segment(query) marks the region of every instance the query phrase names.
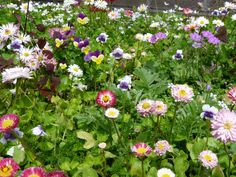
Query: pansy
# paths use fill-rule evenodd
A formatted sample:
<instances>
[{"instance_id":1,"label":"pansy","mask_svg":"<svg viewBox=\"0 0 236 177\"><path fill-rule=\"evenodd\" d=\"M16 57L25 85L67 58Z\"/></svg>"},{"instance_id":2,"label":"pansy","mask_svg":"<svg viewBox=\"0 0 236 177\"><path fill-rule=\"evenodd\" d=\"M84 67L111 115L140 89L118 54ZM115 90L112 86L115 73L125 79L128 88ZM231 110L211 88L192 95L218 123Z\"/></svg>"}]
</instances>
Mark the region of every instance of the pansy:
<instances>
[{"instance_id":1,"label":"pansy","mask_svg":"<svg viewBox=\"0 0 236 177\"><path fill-rule=\"evenodd\" d=\"M22 42L18 39L15 40L11 42L12 43L7 46L8 49L12 49L14 51L19 51L23 46L22 47Z\"/></svg>"},{"instance_id":2,"label":"pansy","mask_svg":"<svg viewBox=\"0 0 236 177\"><path fill-rule=\"evenodd\" d=\"M55 41L55 46L58 48L63 45L64 41L61 37L61 40L60 38L56 38Z\"/></svg>"},{"instance_id":3,"label":"pansy","mask_svg":"<svg viewBox=\"0 0 236 177\"><path fill-rule=\"evenodd\" d=\"M116 97L114 93L112 91L108 90L103 90L105 91L100 91L97 96L96 99L97 104L102 107L108 108L109 107L113 107L116 103Z\"/></svg>"},{"instance_id":4,"label":"pansy","mask_svg":"<svg viewBox=\"0 0 236 177\"><path fill-rule=\"evenodd\" d=\"M17 127L19 123L19 117L15 114L6 114L0 118L0 132L6 133L11 131Z\"/></svg>"},{"instance_id":5,"label":"pansy","mask_svg":"<svg viewBox=\"0 0 236 177\"><path fill-rule=\"evenodd\" d=\"M104 56L100 51L94 51L96 52L91 52L84 57L85 62L86 61L90 61L91 60L97 64L101 64L102 60L103 62Z\"/></svg>"},{"instance_id":6,"label":"pansy","mask_svg":"<svg viewBox=\"0 0 236 177\"><path fill-rule=\"evenodd\" d=\"M89 40L87 39L83 40L82 40L78 42L78 48L82 49L88 46L89 44Z\"/></svg>"},{"instance_id":7,"label":"pansy","mask_svg":"<svg viewBox=\"0 0 236 177\"><path fill-rule=\"evenodd\" d=\"M107 39L108 39L108 35L105 33L101 33L96 39L97 42L106 43Z\"/></svg>"},{"instance_id":8,"label":"pansy","mask_svg":"<svg viewBox=\"0 0 236 177\"><path fill-rule=\"evenodd\" d=\"M20 176L21 177L46 177L46 173L43 168L39 167L31 167L29 168L24 170Z\"/></svg>"},{"instance_id":9,"label":"pansy","mask_svg":"<svg viewBox=\"0 0 236 177\"><path fill-rule=\"evenodd\" d=\"M39 125L37 126L32 129L31 129L33 134L37 136L43 136L47 135L42 128L42 127L43 126Z\"/></svg>"},{"instance_id":10,"label":"pansy","mask_svg":"<svg viewBox=\"0 0 236 177\"><path fill-rule=\"evenodd\" d=\"M79 37L74 37L73 40L73 45L76 47L78 47L79 43L81 40Z\"/></svg>"},{"instance_id":11,"label":"pansy","mask_svg":"<svg viewBox=\"0 0 236 177\"><path fill-rule=\"evenodd\" d=\"M19 169L20 169L19 165L11 158L3 158L0 162L0 177L14 177Z\"/></svg>"},{"instance_id":12,"label":"pansy","mask_svg":"<svg viewBox=\"0 0 236 177\"><path fill-rule=\"evenodd\" d=\"M85 14L81 13L78 15L77 21L82 25L84 25L88 23L89 21L89 19Z\"/></svg>"},{"instance_id":13,"label":"pansy","mask_svg":"<svg viewBox=\"0 0 236 177\"><path fill-rule=\"evenodd\" d=\"M126 76L119 80L120 82L117 86L118 88L124 91L129 90L131 87L131 82L132 84L131 77L130 75L126 75Z\"/></svg>"},{"instance_id":14,"label":"pansy","mask_svg":"<svg viewBox=\"0 0 236 177\"><path fill-rule=\"evenodd\" d=\"M172 56L172 58L176 60L180 60L183 59L183 51L181 50L177 50L175 54L175 55Z\"/></svg>"},{"instance_id":15,"label":"pansy","mask_svg":"<svg viewBox=\"0 0 236 177\"><path fill-rule=\"evenodd\" d=\"M0 141L2 144L6 144L8 142L6 141L10 141L12 142L16 140L15 134L16 136L17 134L18 138L22 138L24 133L19 130L19 128L17 128L13 129L13 130L9 132L5 132L3 136L0 140Z\"/></svg>"},{"instance_id":16,"label":"pansy","mask_svg":"<svg viewBox=\"0 0 236 177\"><path fill-rule=\"evenodd\" d=\"M214 119L217 113L218 113L218 109L213 106L211 107L210 105L206 104L202 106L202 109L203 111L200 116L202 117L200 118L210 119Z\"/></svg>"},{"instance_id":17,"label":"pansy","mask_svg":"<svg viewBox=\"0 0 236 177\"><path fill-rule=\"evenodd\" d=\"M122 49L118 47L119 48L117 48L111 52L113 53L110 54L110 56L115 58L116 59L121 59L122 58L124 53Z\"/></svg>"},{"instance_id":18,"label":"pansy","mask_svg":"<svg viewBox=\"0 0 236 177\"><path fill-rule=\"evenodd\" d=\"M146 144L142 142L141 143L135 144L135 145L131 147L131 151L137 156L140 157L147 156L152 152L152 148Z\"/></svg>"}]
</instances>

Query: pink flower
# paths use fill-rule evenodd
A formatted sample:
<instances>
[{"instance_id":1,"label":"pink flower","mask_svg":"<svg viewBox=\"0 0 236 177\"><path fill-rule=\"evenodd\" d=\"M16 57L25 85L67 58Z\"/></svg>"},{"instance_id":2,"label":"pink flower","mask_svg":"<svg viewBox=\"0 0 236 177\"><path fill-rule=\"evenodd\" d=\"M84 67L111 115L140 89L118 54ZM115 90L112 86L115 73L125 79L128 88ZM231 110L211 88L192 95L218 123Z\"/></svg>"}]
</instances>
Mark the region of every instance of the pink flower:
<instances>
[{"instance_id":1,"label":"pink flower","mask_svg":"<svg viewBox=\"0 0 236 177\"><path fill-rule=\"evenodd\" d=\"M152 112L151 110L153 105L154 101L149 99L145 99L141 101L138 103L136 110L137 108L137 110L141 115L142 116L146 117L150 115Z\"/></svg>"},{"instance_id":2,"label":"pink flower","mask_svg":"<svg viewBox=\"0 0 236 177\"><path fill-rule=\"evenodd\" d=\"M105 91L100 91L97 96L96 99L97 104L100 106L105 108L112 107L116 104L116 97L114 93L112 91L108 90L103 90Z\"/></svg>"},{"instance_id":3,"label":"pink flower","mask_svg":"<svg viewBox=\"0 0 236 177\"><path fill-rule=\"evenodd\" d=\"M192 88L191 88L187 85L186 84L184 85L176 84L178 85L173 85L171 88L171 94L173 98L174 98L176 102L183 102L187 103L193 100L194 93L193 92Z\"/></svg>"},{"instance_id":4,"label":"pink flower","mask_svg":"<svg viewBox=\"0 0 236 177\"><path fill-rule=\"evenodd\" d=\"M1 160L0 163L0 177L13 177L17 174L16 173L20 168L18 164L11 158L5 158Z\"/></svg>"},{"instance_id":5,"label":"pink flower","mask_svg":"<svg viewBox=\"0 0 236 177\"><path fill-rule=\"evenodd\" d=\"M154 101L153 105L152 106L152 110L151 108L152 114L153 114L157 116L160 115L164 115L167 111L167 105L165 104L161 101Z\"/></svg>"},{"instance_id":6,"label":"pink flower","mask_svg":"<svg viewBox=\"0 0 236 177\"><path fill-rule=\"evenodd\" d=\"M190 14L194 11L189 8L183 8L183 13L186 15Z\"/></svg>"},{"instance_id":7,"label":"pink flower","mask_svg":"<svg viewBox=\"0 0 236 177\"><path fill-rule=\"evenodd\" d=\"M211 134L217 139L225 143L227 142L236 141L236 113L234 112L229 111L231 110L222 109L216 114L215 119L212 119L211 122L211 127L212 129Z\"/></svg>"},{"instance_id":8,"label":"pink flower","mask_svg":"<svg viewBox=\"0 0 236 177\"><path fill-rule=\"evenodd\" d=\"M19 123L19 117L15 114L7 114L3 116L0 119L0 132L7 133L5 132L9 132L17 127Z\"/></svg>"},{"instance_id":9,"label":"pink flower","mask_svg":"<svg viewBox=\"0 0 236 177\"><path fill-rule=\"evenodd\" d=\"M42 169L44 168L38 167L31 167L29 168L24 170L21 175L20 177L46 177L46 174L44 170Z\"/></svg>"},{"instance_id":10,"label":"pink flower","mask_svg":"<svg viewBox=\"0 0 236 177\"><path fill-rule=\"evenodd\" d=\"M165 154L167 154L165 153L171 149L170 143L169 145L168 141L164 140L161 140L159 141L158 141L155 145L154 153L155 151L156 155L161 156Z\"/></svg>"},{"instance_id":11,"label":"pink flower","mask_svg":"<svg viewBox=\"0 0 236 177\"><path fill-rule=\"evenodd\" d=\"M124 16L128 17L132 17L134 14L135 13L131 10L125 10L124 12Z\"/></svg>"},{"instance_id":12,"label":"pink flower","mask_svg":"<svg viewBox=\"0 0 236 177\"><path fill-rule=\"evenodd\" d=\"M198 158L200 162L201 162L204 167L212 169L217 166L218 162L218 158L217 158L216 154L209 150L204 150L206 151L203 151L200 153Z\"/></svg>"},{"instance_id":13,"label":"pink flower","mask_svg":"<svg viewBox=\"0 0 236 177\"><path fill-rule=\"evenodd\" d=\"M227 96L235 105L236 103L236 87L231 88L228 92L227 95Z\"/></svg>"},{"instance_id":14,"label":"pink flower","mask_svg":"<svg viewBox=\"0 0 236 177\"><path fill-rule=\"evenodd\" d=\"M52 171L54 172L49 172L47 175L47 177L67 177L67 175L64 175L66 174L62 171Z\"/></svg>"},{"instance_id":15,"label":"pink flower","mask_svg":"<svg viewBox=\"0 0 236 177\"><path fill-rule=\"evenodd\" d=\"M139 157L143 156L147 156L152 152L152 148L146 144L142 142L141 143L135 144L131 149L131 150L135 155Z\"/></svg>"}]
</instances>

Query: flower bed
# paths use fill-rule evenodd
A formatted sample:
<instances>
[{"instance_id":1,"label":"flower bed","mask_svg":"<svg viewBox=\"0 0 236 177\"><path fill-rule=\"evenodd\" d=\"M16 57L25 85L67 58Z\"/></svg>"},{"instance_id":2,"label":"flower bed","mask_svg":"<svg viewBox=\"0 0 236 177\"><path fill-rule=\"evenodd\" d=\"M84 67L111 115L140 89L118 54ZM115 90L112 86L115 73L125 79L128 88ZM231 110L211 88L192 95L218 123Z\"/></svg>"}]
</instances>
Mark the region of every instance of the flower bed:
<instances>
[{"instance_id":1,"label":"flower bed","mask_svg":"<svg viewBox=\"0 0 236 177\"><path fill-rule=\"evenodd\" d=\"M0 165L0 177L81 177L119 177L131 176L144 177L185 177L204 176L231 177L236 176L235 156L236 148L236 115L234 106L236 102L235 72L236 46L236 25L235 4L226 2L222 8L213 11L210 16L205 17L190 9L178 7L160 13L149 13L147 6L143 4L132 10L110 8L111 2L86 0L82 3L72 0L67 0L62 4L47 3L43 4L30 2L26 3L4 5L0 10L0 77L1 81L0 88L0 150L1 154Z\"/></svg>"}]
</instances>

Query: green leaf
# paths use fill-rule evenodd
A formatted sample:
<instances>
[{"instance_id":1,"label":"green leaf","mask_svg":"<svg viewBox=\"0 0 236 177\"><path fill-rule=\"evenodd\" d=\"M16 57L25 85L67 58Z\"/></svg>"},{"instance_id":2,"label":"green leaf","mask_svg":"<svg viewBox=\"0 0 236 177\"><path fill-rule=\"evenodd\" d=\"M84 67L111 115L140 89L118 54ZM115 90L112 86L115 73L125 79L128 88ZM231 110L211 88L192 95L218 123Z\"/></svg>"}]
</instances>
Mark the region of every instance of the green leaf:
<instances>
[{"instance_id":1,"label":"green leaf","mask_svg":"<svg viewBox=\"0 0 236 177\"><path fill-rule=\"evenodd\" d=\"M23 162L25 158L25 151L21 150L19 147L15 146L14 148L13 159L18 163Z\"/></svg>"},{"instance_id":2,"label":"green leaf","mask_svg":"<svg viewBox=\"0 0 236 177\"><path fill-rule=\"evenodd\" d=\"M154 167L152 167L147 174L147 177L157 177L157 169Z\"/></svg>"},{"instance_id":3,"label":"green leaf","mask_svg":"<svg viewBox=\"0 0 236 177\"><path fill-rule=\"evenodd\" d=\"M70 162L66 161L64 161L60 166L61 169L66 171L70 171L71 170L70 166Z\"/></svg>"},{"instance_id":4,"label":"green leaf","mask_svg":"<svg viewBox=\"0 0 236 177\"><path fill-rule=\"evenodd\" d=\"M83 131L79 131L77 132L77 136L79 139L83 139L87 141L86 142L83 147L86 149L89 149L95 146L96 141L94 140L93 135L87 132Z\"/></svg>"},{"instance_id":5,"label":"green leaf","mask_svg":"<svg viewBox=\"0 0 236 177\"><path fill-rule=\"evenodd\" d=\"M187 170L189 166L189 163L187 159L188 158L186 154L184 153L185 152L181 153L181 155L174 159L174 166L177 177L186 177L185 173Z\"/></svg>"},{"instance_id":6,"label":"green leaf","mask_svg":"<svg viewBox=\"0 0 236 177\"><path fill-rule=\"evenodd\" d=\"M108 151L105 151L105 158L115 158L117 156Z\"/></svg>"},{"instance_id":7,"label":"green leaf","mask_svg":"<svg viewBox=\"0 0 236 177\"><path fill-rule=\"evenodd\" d=\"M82 177L98 177L98 175L96 171L97 170L95 170L91 168L87 168L89 169L85 169L84 168Z\"/></svg>"},{"instance_id":8,"label":"green leaf","mask_svg":"<svg viewBox=\"0 0 236 177\"><path fill-rule=\"evenodd\" d=\"M212 172L212 177L225 177L221 167L219 166L218 166L214 168Z\"/></svg>"}]
</instances>

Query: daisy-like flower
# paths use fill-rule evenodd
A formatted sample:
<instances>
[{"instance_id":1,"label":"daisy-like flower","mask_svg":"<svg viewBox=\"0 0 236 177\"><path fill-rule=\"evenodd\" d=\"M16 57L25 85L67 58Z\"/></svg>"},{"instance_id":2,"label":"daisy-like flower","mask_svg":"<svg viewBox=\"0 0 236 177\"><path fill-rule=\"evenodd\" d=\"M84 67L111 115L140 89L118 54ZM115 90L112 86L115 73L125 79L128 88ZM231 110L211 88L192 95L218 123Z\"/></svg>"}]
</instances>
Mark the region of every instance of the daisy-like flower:
<instances>
[{"instance_id":1,"label":"daisy-like flower","mask_svg":"<svg viewBox=\"0 0 236 177\"><path fill-rule=\"evenodd\" d=\"M43 136L47 135L42 128L42 127L43 126L39 125L37 126L32 129L31 129L33 134L37 136Z\"/></svg>"},{"instance_id":2,"label":"daisy-like flower","mask_svg":"<svg viewBox=\"0 0 236 177\"><path fill-rule=\"evenodd\" d=\"M5 25L0 26L0 38L3 38L5 40L9 39L9 38L14 36L14 34L15 36L18 30L18 27L12 23L10 23Z\"/></svg>"},{"instance_id":3,"label":"daisy-like flower","mask_svg":"<svg viewBox=\"0 0 236 177\"><path fill-rule=\"evenodd\" d=\"M12 82L16 79L20 78L24 78L31 79L32 78L31 75L32 74L29 68L25 67L26 68L22 67L17 67L13 68L5 69L4 73L3 71L2 74L2 81L3 83L8 82Z\"/></svg>"},{"instance_id":4,"label":"daisy-like flower","mask_svg":"<svg viewBox=\"0 0 236 177\"><path fill-rule=\"evenodd\" d=\"M117 48L111 52L113 53L110 54L110 56L115 58L116 59L121 59L122 58L124 53L122 49L118 47L119 48Z\"/></svg>"},{"instance_id":5,"label":"daisy-like flower","mask_svg":"<svg viewBox=\"0 0 236 177\"><path fill-rule=\"evenodd\" d=\"M183 102L187 103L193 100L194 93L193 92L192 88L191 88L187 85L186 84L182 85L178 84L177 85L173 85L171 88L171 94L173 98L174 98L176 102Z\"/></svg>"},{"instance_id":6,"label":"daisy-like flower","mask_svg":"<svg viewBox=\"0 0 236 177\"><path fill-rule=\"evenodd\" d=\"M142 142L141 143L135 144L135 145L131 147L131 151L137 156L140 157L144 156L148 156L152 151L152 148L146 144Z\"/></svg>"},{"instance_id":7,"label":"daisy-like flower","mask_svg":"<svg viewBox=\"0 0 236 177\"><path fill-rule=\"evenodd\" d=\"M200 118L210 119L214 119L217 113L218 113L218 109L213 106L211 107L210 105L206 104L202 106L202 109L203 111L200 116L202 117Z\"/></svg>"},{"instance_id":8,"label":"daisy-like flower","mask_svg":"<svg viewBox=\"0 0 236 177\"><path fill-rule=\"evenodd\" d=\"M7 114L3 116L0 119L0 132L7 133L5 132L9 132L11 131L17 127L19 123L19 117L15 114Z\"/></svg>"},{"instance_id":9,"label":"daisy-like flower","mask_svg":"<svg viewBox=\"0 0 236 177\"><path fill-rule=\"evenodd\" d=\"M0 176L3 177L13 177L17 174L16 173L20 168L18 164L11 158L5 158L1 160L0 163Z\"/></svg>"},{"instance_id":10,"label":"daisy-like flower","mask_svg":"<svg viewBox=\"0 0 236 177\"><path fill-rule=\"evenodd\" d=\"M24 170L20 176L21 177L46 177L46 173L43 168L39 167L31 167L29 168Z\"/></svg>"},{"instance_id":11,"label":"daisy-like flower","mask_svg":"<svg viewBox=\"0 0 236 177\"><path fill-rule=\"evenodd\" d=\"M175 55L172 56L172 58L176 60L180 60L183 59L183 51L181 50L177 50L175 54Z\"/></svg>"},{"instance_id":12,"label":"daisy-like flower","mask_svg":"<svg viewBox=\"0 0 236 177\"><path fill-rule=\"evenodd\" d=\"M88 23L89 21L89 19L85 14L81 13L78 15L77 21L82 25L84 25Z\"/></svg>"},{"instance_id":13,"label":"daisy-like flower","mask_svg":"<svg viewBox=\"0 0 236 177\"><path fill-rule=\"evenodd\" d=\"M101 142L103 143L99 143L98 146L100 149L105 149L107 145L105 142Z\"/></svg>"},{"instance_id":14,"label":"daisy-like flower","mask_svg":"<svg viewBox=\"0 0 236 177\"><path fill-rule=\"evenodd\" d=\"M29 6L28 7L28 3L23 3L20 5L20 9L22 13L27 13L27 11L28 9L30 13L33 9L33 6L31 2L29 2Z\"/></svg>"},{"instance_id":15,"label":"daisy-like flower","mask_svg":"<svg viewBox=\"0 0 236 177\"><path fill-rule=\"evenodd\" d=\"M167 105L165 104L161 101L154 101L151 109L152 114L156 115L156 116L160 115L164 115L167 111Z\"/></svg>"},{"instance_id":16,"label":"daisy-like flower","mask_svg":"<svg viewBox=\"0 0 236 177\"><path fill-rule=\"evenodd\" d=\"M118 88L124 91L131 89L131 85L132 81L131 80L131 76L127 75L125 77L119 80L120 82L117 86Z\"/></svg>"},{"instance_id":17,"label":"daisy-like flower","mask_svg":"<svg viewBox=\"0 0 236 177\"><path fill-rule=\"evenodd\" d=\"M138 33L135 35L135 39L140 41L144 41L144 35L140 33Z\"/></svg>"},{"instance_id":18,"label":"daisy-like flower","mask_svg":"<svg viewBox=\"0 0 236 177\"><path fill-rule=\"evenodd\" d=\"M202 16L200 18L199 16L196 20L196 24L201 27L204 27L209 24L209 20Z\"/></svg>"},{"instance_id":19,"label":"daisy-like flower","mask_svg":"<svg viewBox=\"0 0 236 177\"><path fill-rule=\"evenodd\" d=\"M94 6L99 9L104 10L106 10L108 5L109 4L105 1L103 0L97 0L96 2L95 0Z\"/></svg>"},{"instance_id":20,"label":"daisy-like flower","mask_svg":"<svg viewBox=\"0 0 236 177\"><path fill-rule=\"evenodd\" d=\"M101 33L96 39L97 42L106 43L107 39L108 39L108 35L105 33Z\"/></svg>"},{"instance_id":21,"label":"daisy-like flower","mask_svg":"<svg viewBox=\"0 0 236 177\"><path fill-rule=\"evenodd\" d=\"M67 177L67 175L62 171L57 170L59 171L55 171L49 172L47 173L47 177Z\"/></svg>"},{"instance_id":22,"label":"daisy-like flower","mask_svg":"<svg viewBox=\"0 0 236 177\"><path fill-rule=\"evenodd\" d=\"M167 154L165 153L171 149L170 143L169 145L168 141L164 140L162 140L158 141L155 145L154 153L155 151L156 155L161 156Z\"/></svg>"},{"instance_id":23,"label":"daisy-like flower","mask_svg":"<svg viewBox=\"0 0 236 177\"><path fill-rule=\"evenodd\" d=\"M211 134L217 139L223 142L223 143L232 142L236 141L236 113L234 112L229 111L231 110L222 109L216 114L215 119L211 120L211 130L212 128Z\"/></svg>"},{"instance_id":24,"label":"daisy-like flower","mask_svg":"<svg viewBox=\"0 0 236 177\"><path fill-rule=\"evenodd\" d=\"M29 61L29 60L34 58L34 50L33 49L25 48L21 48L19 51L19 56L20 60L24 63L28 61Z\"/></svg>"},{"instance_id":25,"label":"daisy-like flower","mask_svg":"<svg viewBox=\"0 0 236 177\"><path fill-rule=\"evenodd\" d=\"M119 115L119 110L115 108L108 108L105 112L105 116L109 118L114 119L118 117Z\"/></svg>"},{"instance_id":26,"label":"daisy-like flower","mask_svg":"<svg viewBox=\"0 0 236 177\"><path fill-rule=\"evenodd\" d=\"M72 64L74 65L70 65L68 68L68 72L72 75L78 77L82 77L83 76L83 72L77 64Z\"/></svg>"},{"instance_id":27,"label":"daisy-like flower","mask_svg":"<svg viewBox=\"0 0 236 177\"><path fill-rule=\"evenodd\" d=\"M108 13L108 15L109 19L114 20L116 20L120 18L121 17L119 11L115 10L114 10Z\"/></svg>"},{"instance_id":28,"label":"daisy-like flower","mask_svg":"<svg viewBox=\"0 0 236 177\"><path fill-rule=\"evenodd\" d=\"M230 89L227 93L227 97L235 104L236 104L236 87L234 87Z\"/></svg>"},{"instance_id":29,"label":"daisy-like flower","mask_svg":"<svg viewBox=\"0 0 236 177\"><path fill-rule=\"evenodd\" d=\"M18 40L19 40L23 43L26 44L30 42L31 41L31 37L30 36L26 34L20 33L20 34L16 36Z\"/></svg>"},{"instance_id":30,"label":"daisy-like flower","mask_svg":"<svg viewBox=\"0 0 236 177\"><path fill-rule=\"evenodd\" d=\"M140 12L147 12L148 6L144 4L140 4L142 5L138 6L137 10Z\"/></svg>"},{"instance_id":31,"label":"daisy-like flower","mask_svg":"<svg viewBox=\"0 0 236 177\"><path fill-rule=\"evenodd\" d=\"M218 158L217 158L216 154L209 150L204 150L206 151L202 151L199 155L198 158L200 162L201 162L204 167L212 169L217 166L218 162Z\"/></svg>"},{"instance_id":32,"label":"daisy-like flower","mask_svg":"<svg viewBox=\"0 0 236 177\"><path fill-rule=\"evenodd\" d=\"M112 91L108 90L103 90L105 91L100 91L97 96L96 99L97 104L102 107L108 108L109 107L113 107L116 103L116 97L114 93Z\"/></svg>"},{"instance_id":33,"label":"daisy-like flower","mask_svg":"<svg viewBox=\"0 0 236 177\"><path fill-rule=\"evenodd\" d=\"M38 59L31 59L24 64L31 70L35 70L39 69L41 63L40 62Z\"/></svg>"},{"instance_id":34,"label":"daisy-like flower","mask_svg":"<svg viewBox=\"0 0 236 177\"><path fill-rule=\"evenodd\" d=\"M154 101L149 99L145 99L141 101L140 101L137 106L136 108L137 110L141 115L141 116L145 117L149 116L152 112L152 108Z\"/></svg>"},{"instance_id":35,"label":"daisy-like flower","mask_svg":"<svg viewBox=\"0 0 236 177\"><path fill-rule=\"evenodd\" d=\"M94 5L94 0L84 0L84 5Z\"/></svg>"},{"instance_id":36,"label":"daisy-like flower","mask_svg":"<svg viewBox=\"0 0 236 177\"><path fill-rule=\"evenodd\" d=\"M224 26L224 22L222 22L222 21L218 19L219 20L213 20L212 24L213 23L215 25L217 26L215 27L220 27Z\"/></svg>"},{"instance_id":37,"label":"daisy-like flower","mask_svg":"<svg viewBox=\"0 0 236 177\"><path fill-rule=\"evenodd\" d=\"M175 177L175 175L170 169L164 168L160 168L162 169L159 169L157 173L157 177Z\"/></svg>"}]
</instances>

